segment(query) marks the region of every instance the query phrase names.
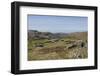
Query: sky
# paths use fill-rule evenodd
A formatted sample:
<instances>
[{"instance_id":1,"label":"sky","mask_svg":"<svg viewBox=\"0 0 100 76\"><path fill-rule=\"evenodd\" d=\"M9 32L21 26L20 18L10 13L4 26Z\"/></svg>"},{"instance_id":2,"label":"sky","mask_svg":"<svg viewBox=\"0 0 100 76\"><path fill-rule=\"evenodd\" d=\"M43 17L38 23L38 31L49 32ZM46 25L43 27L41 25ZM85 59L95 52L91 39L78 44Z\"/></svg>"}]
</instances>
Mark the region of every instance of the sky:
<instances>
[{"instance_id":1,"label":"sky","mask_svg":"<svg viewBox=\"0 0 100 76\"><path fill-rule=\"evenodd\" d=\"M57 16L43 15L28 15L27 19L28 17L28 30L37 30L42 32L46 32L59 33L57 32L62 33L60 32L64 33L77 32L83 32L88 30L88 17L73 16Z\"/></svg>"}]
</instances>

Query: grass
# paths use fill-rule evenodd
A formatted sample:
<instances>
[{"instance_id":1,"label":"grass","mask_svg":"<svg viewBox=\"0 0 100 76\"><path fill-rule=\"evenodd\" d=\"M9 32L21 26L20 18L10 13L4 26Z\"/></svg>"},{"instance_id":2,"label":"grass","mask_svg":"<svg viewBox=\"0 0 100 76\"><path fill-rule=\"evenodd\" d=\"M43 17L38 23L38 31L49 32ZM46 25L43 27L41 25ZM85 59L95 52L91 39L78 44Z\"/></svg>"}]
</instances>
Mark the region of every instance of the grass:
<instances>
[{"instance_id":1,"label":"grass","mask_svg":"<svg viewBox=\"0 0 100 76\"><path fill-rule=\"evenodd\" d=\"M39 39L35 40L37 39L28 40L28 59L29 61L36 60L48 60L63 59L81 59L88 58L88 54L87 47L81 47L79 42L79 44L75 42L82 41L86 44L85 45L87 44L86 40L87 42L87 34L85 33L76 33L74 34L70 34L70 35L63 38L61 38L56 41L53 39ZM76 45L74 48L73 45Z\"/></svg>"}]
</instances>

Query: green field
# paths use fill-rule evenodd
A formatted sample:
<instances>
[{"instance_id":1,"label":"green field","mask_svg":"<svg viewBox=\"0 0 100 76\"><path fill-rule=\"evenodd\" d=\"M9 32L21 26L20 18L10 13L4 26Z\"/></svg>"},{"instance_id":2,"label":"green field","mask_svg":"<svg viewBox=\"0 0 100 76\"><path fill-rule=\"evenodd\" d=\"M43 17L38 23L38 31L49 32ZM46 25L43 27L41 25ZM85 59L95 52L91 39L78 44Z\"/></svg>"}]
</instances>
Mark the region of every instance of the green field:
<instances>
[{"instance_id":1,"label":"green field","mask_svg":"<svg viewBox=\"0 0 100 76\"><path fill-rule=\"evenodd\" d=\"M87 46L88 48L87 40L88 36L87 38L87 32L79 32L75 33L71 33L66 36L59 38L50 38L52 39L48 38L43 38L35 39L34 37L32 38L28 38L28 59L29 61L36 60L48 60L63 59L81 59L88 58L88 52L87 48L88 50Z\"/></svg>"}]
</instances>

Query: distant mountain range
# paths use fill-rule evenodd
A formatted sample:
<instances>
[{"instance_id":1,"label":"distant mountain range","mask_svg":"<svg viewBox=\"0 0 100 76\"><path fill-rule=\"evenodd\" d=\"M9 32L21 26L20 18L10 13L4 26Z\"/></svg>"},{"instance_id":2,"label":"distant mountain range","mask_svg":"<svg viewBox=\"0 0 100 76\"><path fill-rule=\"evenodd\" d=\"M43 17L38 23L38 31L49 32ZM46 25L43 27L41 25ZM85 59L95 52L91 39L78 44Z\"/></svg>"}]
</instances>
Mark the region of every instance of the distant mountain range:
<instances>
[{"instance_id":1,"label":"distant mountain range","mask_svg":"<svg viewBox=\"0 0 100 76\"><path fill-rule=\"evenodd\" d=\"M67 33L56 33L46 32L42 32L35 30L28 30L28 37L31 38L37 39L41 39L48 38L46 39L59 38L64 37L68 35Z\"/></svg>"},{"instance_id":2,"label":"distant mountain range","mask_svg":"<svg viewBox=\"0 0 100 76\"><path fill-rule=\"evenodd\" d=\"M80 35L82 36L83 34L87 34L87 32L81 32L67 33L56 33L46 32L42 32L35 30L28 30L28 39L55 39L65 37L71 35L77 35L75 36Z\"/></svg>"}]
</instances>

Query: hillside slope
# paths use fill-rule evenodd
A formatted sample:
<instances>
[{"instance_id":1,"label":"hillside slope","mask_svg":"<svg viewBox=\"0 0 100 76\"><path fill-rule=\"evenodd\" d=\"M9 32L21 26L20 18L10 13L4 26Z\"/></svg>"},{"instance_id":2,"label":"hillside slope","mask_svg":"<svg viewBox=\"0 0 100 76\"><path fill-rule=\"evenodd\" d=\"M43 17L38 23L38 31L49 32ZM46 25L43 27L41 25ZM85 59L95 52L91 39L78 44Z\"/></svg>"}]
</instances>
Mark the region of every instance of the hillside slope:
<instances>
[{"instance_id":1,"label":"hillside slope","mask_svg":"<svg viewBox=\"0 0 100 76\"><path fill-rule=\"evenodd\" d=\"M28 34L28 58L29 62L31 60L46 60L61 59L81 59L86 58L88 57L88 53L87 46L88 48L87 41L87 32L83 32L67 33L56 33L44 32L34 31L30 31Z\"/></svg>"}]
</instances>

